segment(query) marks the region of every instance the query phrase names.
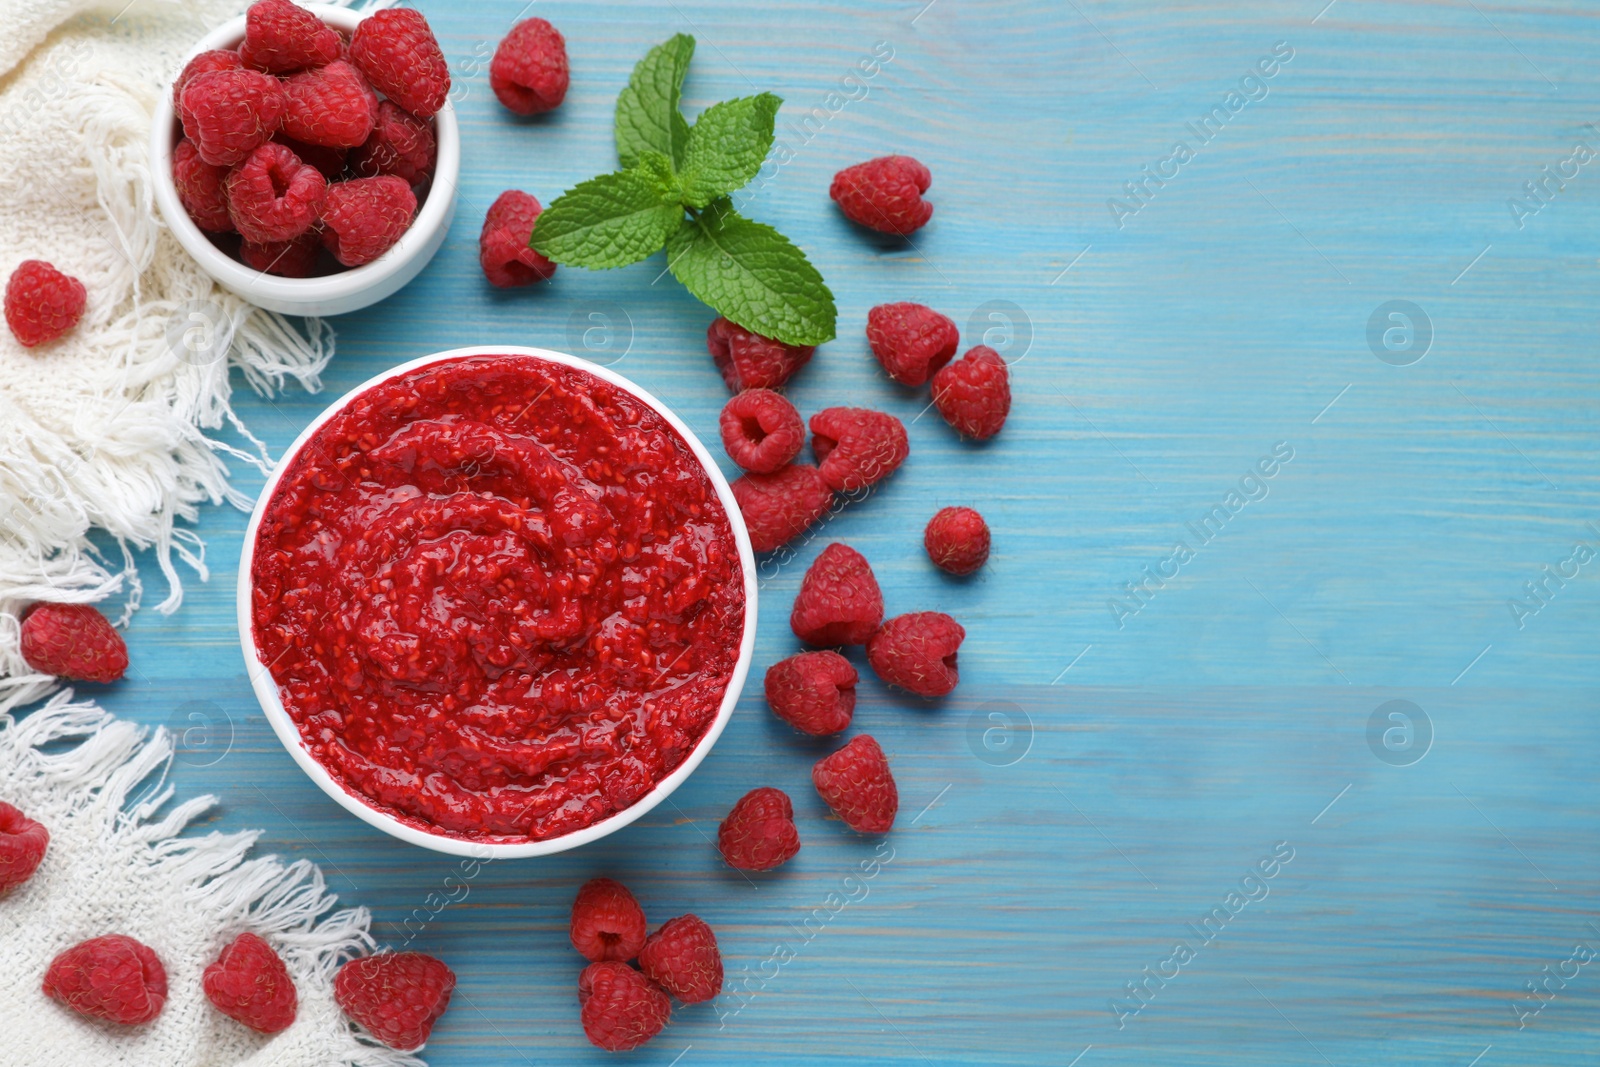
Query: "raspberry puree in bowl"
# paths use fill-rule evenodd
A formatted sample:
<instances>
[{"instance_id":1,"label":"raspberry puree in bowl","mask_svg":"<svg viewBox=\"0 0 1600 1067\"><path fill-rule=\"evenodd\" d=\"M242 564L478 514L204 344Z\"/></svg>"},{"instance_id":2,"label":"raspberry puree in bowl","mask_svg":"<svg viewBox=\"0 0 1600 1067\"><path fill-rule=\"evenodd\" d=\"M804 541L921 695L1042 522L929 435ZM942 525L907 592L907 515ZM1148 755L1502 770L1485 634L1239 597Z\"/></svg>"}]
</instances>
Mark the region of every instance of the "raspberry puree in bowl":
<instances>
[{"instance_id":1,"label":"raspberry puree in bowl","mask_svg":"<svg viewBox=\"0 0 1600 1067\"><path fill-rule=\"evenodd\" d=\"M682 436L639 396L584 370L529 355L466 355L412 369L365 390L315 430L286 468L261 515L251 563L251 618L256 649L309 753L346 790L374 808L428 833L484 842L538 841L570 833L632 806L685 760L716 718L738 661L747 605L739 548L716 488Z\"/></svg>"}]
</instances>

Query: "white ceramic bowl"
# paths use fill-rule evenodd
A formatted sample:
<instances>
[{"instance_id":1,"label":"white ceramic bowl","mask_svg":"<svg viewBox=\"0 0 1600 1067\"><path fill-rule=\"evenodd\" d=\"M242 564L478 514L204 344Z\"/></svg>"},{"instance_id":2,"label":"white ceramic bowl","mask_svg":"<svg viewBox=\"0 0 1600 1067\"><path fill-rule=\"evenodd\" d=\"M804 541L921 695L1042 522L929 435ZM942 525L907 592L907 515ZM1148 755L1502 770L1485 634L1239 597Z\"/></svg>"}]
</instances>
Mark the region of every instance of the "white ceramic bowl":
<instances>
[{"instance_id":1,"label":"white ceramic bowl","mask_svg":"<svg viewBox=\"0 0 1600 1067\"><path fill-rule=\"evenodd\" d=\"M478 858L514 858L547 855L571 849L609 835L648 813L685 781L706 757L731 717L749 670L756 635L757 605L756 565L748 533L732 491L708 450L676 415L647 391L612 370L566 354L543 349L507 345L469 347L437 353L400 365L356 387L316 417L291 445L262 490L244 535L237 589L237 622L245 660L257 698L279 739L304 772L334 800L361 819L396 838L435 851ZM518 355L581 369L632 394L662 416L687 444L710 479L725 510L737 544L745 588L745 617L738 657L716 717L687 759L631 807L569 834L538 841L495 843L466 840L428 832L403 822L348 791L309 753L296 726L283 706L276 683L260 657L253 634L253 556L260 523L283 475L315 432L362 393L393 378L442 361L476 355Z\"/></svg>"},{"instance_id":2,"label":"white ceramic bowl","mask_svg":"<svg viewBox=\"0 0 1600 1067\"><path fill-rule=\"evenodd\" d=\"M180 202L172 174L172 151L182 135L168 89L160 98L152 125L150 155L156 201L167 224L185 250L219 284L257 306L282 313L307 316L339 315L363 308L387 298L414 278L442 246L454 214L460 171L460 137L453 106L448 101L434 118L437 149L435 172L426 197L408 231L397 244L371 263L332 275L306 279L283 278L256 270L222 252L192 221ZM184 58L183 64L202 51L236 47L244 37L245 19L240 15L204 37ZM348 8L307 4L307 9L338 30L352 31L364 16Z\"/></svg>"}]
</instances>

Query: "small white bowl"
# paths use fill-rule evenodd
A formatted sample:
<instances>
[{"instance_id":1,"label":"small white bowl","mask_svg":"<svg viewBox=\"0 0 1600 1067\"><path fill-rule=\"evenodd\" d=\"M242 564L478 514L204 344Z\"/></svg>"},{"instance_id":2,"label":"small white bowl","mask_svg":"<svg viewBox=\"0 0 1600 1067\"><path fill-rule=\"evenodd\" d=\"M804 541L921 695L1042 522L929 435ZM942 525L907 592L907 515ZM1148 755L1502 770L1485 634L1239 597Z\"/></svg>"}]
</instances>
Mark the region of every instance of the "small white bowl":
<instances>
[{"instance_id":1,"label":"small white bowl","mask_svg":"<svg viewBox=\"0 0 1600 1067\"><path fill-rule=\"evenodd\" d=\"M172 233L203 270L229 291L266 310L304 316L338 315L365 308L392 295L416 276L442 246L455 211L460 171L460 139L456 116L449 101L434 117L437 152L435 170L426 198L407 233L383 255L369 264L322 277L293 279L260 272L224 253L194 224L179 199L172 173L172 151L182 135L168 89L160 97L152 125L150 156L156 202ZM245 18L239 15L203 38L184 58L173 76L194 56L204 51L236 47L244 38ZM352 32L364 16L348 8L308 4L305 8L336 29Z\"/></svg>"},{"instance_id":2,"label":"small white bowl","mask_svg":"<svg viewBox=\"0 0 1600 1067\"><path fill-rule=\"evenodd\" d=\"M753 658L757 619L757 590L755 560L747 529L729 484L705 446L675 414L649 392L614 371L573 356L544 349L507 345L468 347L432 354L396 367L362 383L319 414L289 447L262 489L244 535L237 586L237 619L241 644L254 691L270 724L293 759L324 792L359 818L396 838L434 851L480 859L542 856L569 850L607 836L644 816L680 786L705 758L731 718ZM253 557L260 523L283 475L319 428L363 393L383 383L423 367L465 356L510 355L539 359L583 370L632 394L660 415L686 442L713 485L724 508L737 545L745 589L745 615L738 657L715 719L683 762L633 805L602 820L567 834L539 841L496 843L459 839L416 828L375 807L340 784L308 751L297 727L285 709L276 683L259 654L253 631Z\"/></svg>"}]
</instances>

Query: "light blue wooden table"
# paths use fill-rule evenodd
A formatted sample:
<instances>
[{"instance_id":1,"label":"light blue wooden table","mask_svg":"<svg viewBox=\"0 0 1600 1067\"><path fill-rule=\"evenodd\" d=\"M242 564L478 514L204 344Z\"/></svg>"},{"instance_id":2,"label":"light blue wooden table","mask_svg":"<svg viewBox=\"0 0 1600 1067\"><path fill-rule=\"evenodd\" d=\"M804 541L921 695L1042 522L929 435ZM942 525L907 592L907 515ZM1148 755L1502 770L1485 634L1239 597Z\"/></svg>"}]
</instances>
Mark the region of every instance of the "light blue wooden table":
<instances>
[{"instance_id":1,"label":"light blue wooden table","mask_svg":"<svg viewBox=\"0 0 1600 1067\"><path fill-rule=\"evenodd\" d=\"M674 31L700 38L686 107L767 89L787 100L778 128L796 154L750 207L805 245L838 294L841 328L791 390L802 410L858 401L896 412L911 425L912 459L878 494L847 509L763 582L757 671L795 648L785 617L803 568L828 539L848 540L872 559L892 611L946 609L968 627L959 691L931 706L864 682L856 721L892 754L903 815L881 852L824 817L807 775L824 746L798 739L766 712L755 684L710 760L667 806L604 843L549 860L488 866L461 900L436 908L456 861L401 846L346 815L295 770L256 710L235 640L233 581L244 516L212 508L201 523L215 575L171 618L140 614L129 637L141 677L98 694L114 712L152 724L214 714L233 738L184 753L178 787L223 794L218 826L266 828L265 848L319 862L344 900L373 907L379 936L448 958L462 983L428 1053L437 1066L612 1062L581 1038L565 913L578 882L605 873L632 885L655 921L693 909L717 927L730 985L720 1002L683 1011L638 1064L858 1063L1578 1065L1600 1061L1600 968L1573 957L1600 946L1596 695L1600 560L1577 560L1575 543L1600 544L1595 316L1600 295L1600 162L1577 163L1574 145L1600 146L1600 21L1589 2L1290 0L1189 5L1079 0L948 0L824 5L675 2L530 4L567 33L575 79L565 107L541 121L514 121L487 91L487 58L523 2L425 3L454 67L466 150L460 210L448 245L413 286L378 308L340 320L333 395L397 362L451 346L504 342L564 348L610 362L665 399L710 440L725 393L702 344L709 315L652 263L509 294L490 291L475 262L478 222L501 189L522 186L544 199L613 164L609 109L635 58ZM898 298L927 301L1009 351L1018 401L1004 434L984 448L965 445L876 370L861 334L868 307ZM890 150L917 155L934 171L935 220L910 243L875 241L843 222L825 196L835 169ZM804 851L782 872L749 879L720 865L709 836L736 795L763 783L788 789L800 810ZM977 504L994 526L995 557L975 581L946 580L921 555L920 526L939 505ZM239 400L250 426L281 449L328 399ZM893 56L872 79L844 80L874 49Z\"/></svg>"}]
</instances>

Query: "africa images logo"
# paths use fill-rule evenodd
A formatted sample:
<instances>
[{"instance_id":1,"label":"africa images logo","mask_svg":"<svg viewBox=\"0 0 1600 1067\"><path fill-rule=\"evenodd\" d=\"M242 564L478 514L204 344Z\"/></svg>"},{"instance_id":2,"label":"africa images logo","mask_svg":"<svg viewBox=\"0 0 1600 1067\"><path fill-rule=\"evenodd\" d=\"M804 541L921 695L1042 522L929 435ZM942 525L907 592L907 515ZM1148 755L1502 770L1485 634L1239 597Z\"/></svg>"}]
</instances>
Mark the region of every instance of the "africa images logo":
<instances>
[{"instance_id":1,"label":"africa images logo","mask_svg":"<svg viewBox=\"0 0 1600 1067\"><path fill-rule=\"evenodd\" d=\"M1186 923L1186 928L1193 937L1193 944L1187 937L1176 941L1169 955L1152 966L1144 966L1138 979L1125 984L1126 999L1110 998L1108 1004L1119 1031L1125 1027L1127 1020L1136 1016L1155 999L1157 992L1177 976L1198 957L1200 950L1210 945L1231 921L1245 911L1249 904L1265 900L1271 893L1270 883L1294 858L1297 852L1287 840L1274 843L1272 851L1247 870L1235 887L1226 894L1221 903L1203 914L1197 923Z\"/></svg>"},{"instance_id":2,"label":"africa images logo","mask_svg":"<svg viewBox=\"0 0 1600 1067\"><path fill-rule=\"evenodd\" d=\"M1226 126L1252 102L1264 101L1270 93L1269 81L1280 73L1284 65L1294 58L1294 49L1285 41L1279 41L1242 76L1235 87L1228 90L1220 101L1197 120L1184 123L1188 138L1175 141L1166 157L1140 167L1140 175L1123 185L1123 199L1109 197L1107 205L1113 223L1118 230L1124 229L1126 220L1137 214L1154 199L1157 192L1179 176L1181 169L1195 158L1200 150L1222 133Z\"/></svg>"}]
</instances>

